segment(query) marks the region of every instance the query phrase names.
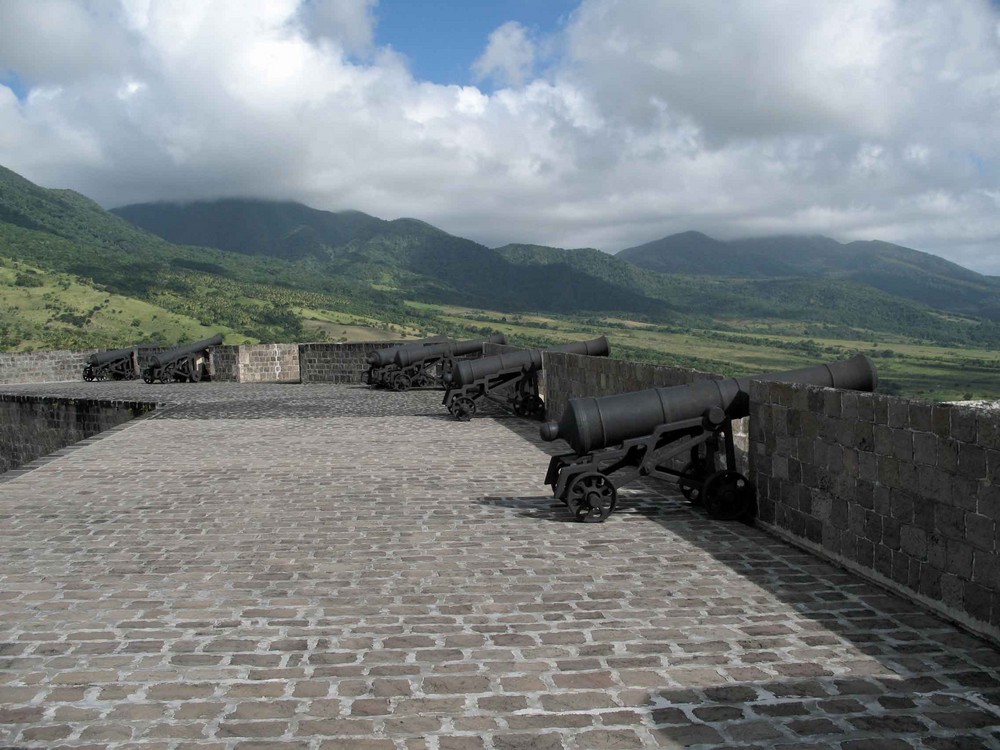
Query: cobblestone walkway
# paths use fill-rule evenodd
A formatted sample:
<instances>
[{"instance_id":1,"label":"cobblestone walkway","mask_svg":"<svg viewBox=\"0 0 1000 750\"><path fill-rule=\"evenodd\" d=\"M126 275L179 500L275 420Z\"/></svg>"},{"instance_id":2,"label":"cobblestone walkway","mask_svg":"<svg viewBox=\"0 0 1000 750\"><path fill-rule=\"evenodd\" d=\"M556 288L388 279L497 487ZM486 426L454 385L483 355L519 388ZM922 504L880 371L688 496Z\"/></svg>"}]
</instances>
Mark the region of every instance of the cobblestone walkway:
<instances>
[{"instance_id":1,"label":"cobblestone walkway","mask_svg":"<svg viewBox=\"0 0 1000 750\"><path fill-rule=\"evenodd\" d=\"M446 417L437 392L396 394L342 386L261 386L214 384L160 386L105 384L4 387L3 391L181 402L71 448L0 480L0 747L287 749L719 748L956 749L1000 748L1000 652L911 605L743 524L713 522L659 485L622 493L622 508L603 525L572 524L542 485L550 447L537 441L537 425L504 415L461 424Z\"/></svg>"}]
</instances>

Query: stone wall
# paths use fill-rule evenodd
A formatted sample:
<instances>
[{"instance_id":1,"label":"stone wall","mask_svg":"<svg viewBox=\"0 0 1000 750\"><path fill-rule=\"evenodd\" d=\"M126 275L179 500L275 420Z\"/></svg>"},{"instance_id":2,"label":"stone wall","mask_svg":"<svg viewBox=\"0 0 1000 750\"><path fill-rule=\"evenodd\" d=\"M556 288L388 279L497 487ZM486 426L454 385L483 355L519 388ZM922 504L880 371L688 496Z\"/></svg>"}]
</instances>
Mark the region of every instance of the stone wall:
<instances>
[{"instance_id":1,"label":"stone wall","mask_svg":"<svg viewBox=\"0 0 1000 750\"><path fill-rule=\"evenodd\" d=\"M751 476L758 486L760 523L795 542L905 594L981 633L1000 640L1000 549L997 542L1000 517L1000 412L933 404L880 395L774 383L752 383L750 448Z\"/></svg>"},{"instance_id":2,"label":"stone wall","mask_svg":"<svg viewBox=\"0 0 1000 750\"><path fill-rule=\"evenodd\" d=\"M100 350L90 349L83 351L68 351L64 350L41 352L0 352L0 384L17 384L70 381L81 380L86 357Z\"/></svg>"},{"instance_id":3,"label":"stone wall","mask_svg":"<svg viewBox=\"0 0 1000 750\"><path fill-rule=\"evenodd\" d=\"M373 350L398 346L406 342L399 341L391 342L381 341L337 344L333 343L311 343L298 345L299 353L301 383L319 382L338 383L361 383L363 374L369 368L365 358Z\"/></svg>"},{"instance_id":4,"label":"stone wall","mask_svg":"<svg viewBox=\"0 0 1000 750\"><path fill-rule=\"evenodd\" d=\"M0 394L0 474L62 448L128 421L155 408L153 403L71 399L20 395Z\"/></svg>"},{"instance_id":5,"label":"stone wall","mask_svg":"<svg viewBox=\"0 0 1000 750\"><path fill-rule=\"evenodd\" d=\"M218 381L237 382L266 382L270 383L291 382L300 382L299 344L262 344L256 345L222 346L212 348L212 357L213 379Z\"/></svg>"}]
</instances>

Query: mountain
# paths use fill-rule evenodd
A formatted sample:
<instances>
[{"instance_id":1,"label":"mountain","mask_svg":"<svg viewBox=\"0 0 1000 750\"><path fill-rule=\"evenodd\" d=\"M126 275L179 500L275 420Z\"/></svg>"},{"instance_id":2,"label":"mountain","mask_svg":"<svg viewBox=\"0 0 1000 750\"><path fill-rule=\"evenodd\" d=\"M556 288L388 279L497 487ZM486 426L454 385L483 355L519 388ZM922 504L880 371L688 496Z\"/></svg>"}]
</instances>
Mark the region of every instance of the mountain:
<instances>
[{"instance_id":1,"label":"mountain","mask_svg":"<svg viewBox=\"0 0 1000 750\"><path fill-rule=\"evenodd\" d=\"M256 256L277 258L350 283L404 289L409 296L425 301L512 310L542 310L566 313L587 310L615 310L632 314L661 315L669 310L662 300L647 297L636 286L623 286L616 278L591 273L580 265L575 254L557 270L544 273L499 251L453 235L412 217L386 221L357 211L327 212L295 203L229 199L211 202L138 204L112 209L114 213L167 240L217 248ZM598 251L591 250L615 263L625 265Z\"/></svg>"},{"instance_id":2,"label":"mountain","mask_svg":"<svg viewBox=\"0 0 1000 750\"><path fill-rule=\"evenodd\" d=\"M982 275L936 256L890 243L877 241L842 243L823 236L781 236L720 241L697 232L686 232L620 251L616 257L645 269L667 274L691 274L748 279L807 278L848 281L872 287L892 295L951 312L1000 320L1000 279Z\"/></svg>"}]
</instances>

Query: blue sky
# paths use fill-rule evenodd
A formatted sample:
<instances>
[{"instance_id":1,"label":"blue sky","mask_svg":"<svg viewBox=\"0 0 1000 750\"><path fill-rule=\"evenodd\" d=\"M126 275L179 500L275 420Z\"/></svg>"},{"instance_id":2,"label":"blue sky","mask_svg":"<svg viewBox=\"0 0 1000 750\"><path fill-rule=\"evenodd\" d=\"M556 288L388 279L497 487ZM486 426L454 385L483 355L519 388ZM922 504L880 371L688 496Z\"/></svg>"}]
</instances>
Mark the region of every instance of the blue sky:
<instances>
[{"instance_id":1,"label":"blue sky","mask_svg":"<svg viewBox=\"0 0 1000 750\"><path fill-rule=\"evenodd\" d=\"M375 38L378 45L387 45L406 56L411 70L416 78L436 83L466 85L476 82L470 69L473 63L483 52L491 32L506 22L516 21L539 37L549 36L565 25L569 15L579 4L578 0L381 0L374 12L377 22Z\"/></svg>"}]
</instances>

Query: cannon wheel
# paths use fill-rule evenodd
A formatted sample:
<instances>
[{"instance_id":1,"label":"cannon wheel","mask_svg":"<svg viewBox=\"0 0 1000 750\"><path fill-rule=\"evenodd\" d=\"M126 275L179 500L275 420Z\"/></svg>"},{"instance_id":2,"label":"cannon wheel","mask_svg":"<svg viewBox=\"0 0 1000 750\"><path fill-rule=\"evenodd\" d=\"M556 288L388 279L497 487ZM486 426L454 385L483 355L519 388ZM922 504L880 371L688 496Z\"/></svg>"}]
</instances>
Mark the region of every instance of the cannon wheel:
<instances>
[{"instance_id":1,"label":"cannon wheel","mask_svg":"<svg viewBox=\"0 0 1000 750\"><path fill-rule=\"evenodd\" d=\"M567 488L565 502L578 521L589 523L601 523L613 512L616 506L617 491L612 482L604 475L598 472L588 472L573 479Z\"/></svg>"},{"instance_id":2,"label":"cannon wheel","mask_svg":"<svg viewBox=\"0 0 1000 750\"><path fill-rule=\"evenodd\" d=\"M702 496L704 472L700 463L690 462L683 467L678 478L678 486L683 496L694 505L699 504Z\"/></svg>"},{"instance_id":3,"label":"cannon wheel","mask_svg":"<svg viewBox=\"0 0 1000 750\"><path fill-rule=\"evenodd\" d=\"M744 476L737 471L723 470L714 473L705 480L702 495L703 502L710 517L719 520L737 520L748 516L752 511L756 493L754 485Z\"/></svg>"},{"instance_id":4,"label":"cannon wheel","mask_svg":"<svg viewBox=\"0 0 1000 750\"><path fill-rule=\"evenodd\" d=\"M152 384L158 377L153 373L152 368L143 369L141 375L144 382L148 384Z\"/></svg>"},{"instance_id":5,"label":"cannon wheel","mask_svg":"<svg viewBox=\"0 0 1000 750\"><path fill-rule=\"evenodd\" d=\"M190 382L196 383L201 381L202 377L202 373L201 366L195 357L189 357L188 362L189 371L190 375L189 376Z\"/></svg>"},{"instance_id":6,"label":"cannon wheel","mask_svg":"<svg viewBox=\"0 0 1000 750\"><path fill-rule=\"evenodd\" d=\"M409 377L399 373L392 381L391 385L393 390L399 392L407 391L411 386L411 381Z\"/></svg>"},{"instance_id":7,"label":"cannon wheel","mask_svg":"<svg viewBox=\"0 0 1000 750\"><path fill-rule=\"evenodd\" d=\"M85 368L83 372L83 379L87 382L93 382L94 378L92 367L88 365Z\"/></svg>"},{"instance_id":8,"label":"cannon wheel","mask_svg":"<svg viewBox=\"0 0 1000 750\"><path fill-rule=\"evenodd\" d=\"M524 397L521 403L521 415L530 418L541 419L544 417L545 409L544 404L541 398L532 394Z\"/></svg>"},{"instance_id":9,"label":"cannon wheel","mask_svg":"<svg viewBox=\"0 0 1000 750\"><path fill-rule=\"evenodd\" d=\"M158 378L163 385L174 381L174 377L172 365L168 364L161 368L158 374Z\"/></svg>"},{"instance_id":10,"label":"cannon wheel","mask_svg":"<svg viewBox=\"0 0 1000 750\"><path fill-rule=\"evenodd\" d=\"M451 402L450 409L453 415L460 421L470 421L475 414L477 408L474 400L466 396L458 396Z\"/></svg>"}]
</instances>

